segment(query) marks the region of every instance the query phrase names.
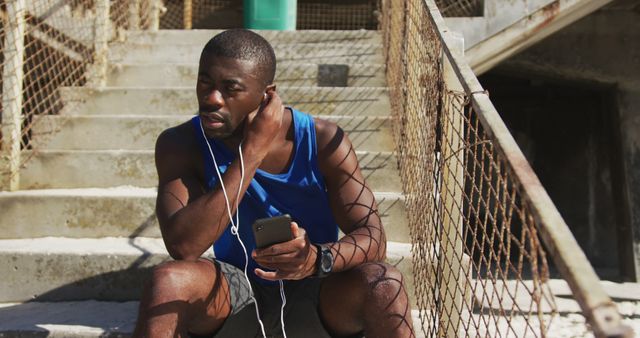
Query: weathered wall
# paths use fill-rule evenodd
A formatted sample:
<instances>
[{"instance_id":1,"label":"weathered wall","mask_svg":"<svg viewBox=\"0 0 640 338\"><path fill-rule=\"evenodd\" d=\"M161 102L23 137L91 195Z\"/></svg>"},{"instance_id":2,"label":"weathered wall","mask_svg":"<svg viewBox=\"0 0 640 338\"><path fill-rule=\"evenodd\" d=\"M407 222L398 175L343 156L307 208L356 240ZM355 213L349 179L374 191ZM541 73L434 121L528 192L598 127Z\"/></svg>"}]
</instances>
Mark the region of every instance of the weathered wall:
<instances>
[{"instance_id":1,"label":"weathered wall","mask_svg":"<svg viewBox=\"0 0 640 338\"><path fill-rule=\"evenodd\" d=\"M623 169L624 202L628 203L628 213L625 217L629 220L635 239L635 248L636 266L640 266L640 4L635 0L617 0L610 5L582 19L500 65L496 70L501 73L524 74L576 81L585 84L594 84L611 85L614 89L615 102L610 105L612 114L618 114L622 147ZM640 277L640 271L635 271L636 278ZM618 226L625 226L622 221ZM630 257L631 252L625 254Z\"/></svg>"}]
</instances>

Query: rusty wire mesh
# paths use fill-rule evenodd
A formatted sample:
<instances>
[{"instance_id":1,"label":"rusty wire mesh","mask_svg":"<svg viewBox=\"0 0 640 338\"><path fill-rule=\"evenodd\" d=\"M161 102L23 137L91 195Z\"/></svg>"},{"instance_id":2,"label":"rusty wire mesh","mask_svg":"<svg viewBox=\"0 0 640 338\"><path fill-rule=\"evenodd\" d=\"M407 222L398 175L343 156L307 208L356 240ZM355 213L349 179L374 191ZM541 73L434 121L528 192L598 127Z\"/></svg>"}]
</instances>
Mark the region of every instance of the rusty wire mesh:
<instances>
[{"instance_id":1,"label":"rusty wire mesh","mask_svg":"<svg viewBox=\"0 0 640 338\"><path fill-rule=\"evenodd\" d=\"M512 177L511 166L494 146L459 85L443 78L444 68L442 43L431 21L427 19L430 14L424 0L384 2L382 27L385 43L388 82L394 119L397 154L406 201L413 247L414 271L417 303L424 332L427 336L495 336L544 337L555 310L554 299L546 283L549 277L546 259L529 206L522 201L519 183Z\"/></svg>"},{"instance_id":2,"label":"rusty wire mesh","mask_svg":"<svg viewBox=\"0 0 640 338\"><path fill-rule=\"evenodd\" d=\"M4 180L17 175L15 168L23 166L36 152L38 148L34 141L36 134L38 142L45 142L47 135L59 129L59 123L52 124L46 117L64 112L72 113L75 105L61 90L66 87L93 85L100 81L94 65L96 58L96 26L104 23L109 39L115 39L119 30L148 28L152 22L150 12L152 0L126 1L122 0L106 2L110 7L110 21L101 23L96 23L96 0L76 1L37 0L33 1L8 0L0 2L0 16L2 24L0 28L0 66L2 73L0 84L2 91L2 134L0 138L0 148L2 152L2 162L0 177ZM9 154L14 143L22 155ZM20 145L12 141L14 133L19 134ZM12 169L6 162L17 161Z\"/></svg>"},{"instance_id":3,"label":"rusty wire mesh","mask_svg":"<svg viewBox=\"0 0 640 338\"><path fill-rule=\"evenodd\" d=\"M298 0L297 5L297 29L305 30L310 29L343 30L370 29L376 29L378 21L377 16L378 0ZM237 0L191 0L191 21L195 29L208 29L213 28L217 29L238 28L243 27L243 1ZM160 29L184 29L184 0L165 0L163 13L160 20Z\"/></svg>"},{"instance_id":4,"label":"rusty wire mesh","mask_svg":"<svg viewBox=\"0 0 640 338\"><path fill-rule=\"evenodd\" d=\"M13 128L20 131L20 149L32 149L31 136L40 117L57 113L64 107L64 100L57 91L59 87L85 84L88 80L88 65L93 59L94 48L93 43L93 22L91 12L82 3L71 6L52 7L52 3L45 1L26 2L24 10L16 7L14 1L9 1L1 7L2 25L0 32L0 39L3 43L1 56L2 72L2 120L3 126L2 149L8 148L12 127L9 115L22 114L18 120L22 128ZM25 35L15 33L21 27ZM24 74L23 80L19 81L19 72ZM28 160L29 156L21 158L22 162ZM4 171L2 175L10 175Z\"/></svg>"},{"instance_id":5,"label":"rusty wire mesh","mask_svg":"<svg viewBox=\"0 0 640 338\"><path fill-rule=\"evenodd\" d=\"M297 17L297 29L322 29L343 30L366 29L376 29L377 25L377 16L378 0L372 0L349 1L333 0L327 1L309 0L298 0Z\"/></svg>"},{"instance_id":6,"label":"rusty wire mesh","mask_svg":"<svg viewBox=\"0 0 640 338\"><path fill-rule=\"evenodd\" d=\"M124 30L142 30L157 29L159 19L161 10L164 9L160 0L116 0L110 2L110 18L114 29L114 33L118 34ZM96 0L84 1L86 3L94 3Z\"/></svg>"},{"instance_id":7,"label":"rusty wire mesh","mask_svg":"<svg viewBox=\"0 0 640 338\"><path fill-rule=\"evenodd\" d=\"M193 24L193 28L203 29L208 28L237 28L242 27L242 9L243 1L235 0L191 0L191 21ZM162 3L166 9L162 15L160 21L160 29L184 29L184 0L166 0Z\"/></svg>"}]
</instances>

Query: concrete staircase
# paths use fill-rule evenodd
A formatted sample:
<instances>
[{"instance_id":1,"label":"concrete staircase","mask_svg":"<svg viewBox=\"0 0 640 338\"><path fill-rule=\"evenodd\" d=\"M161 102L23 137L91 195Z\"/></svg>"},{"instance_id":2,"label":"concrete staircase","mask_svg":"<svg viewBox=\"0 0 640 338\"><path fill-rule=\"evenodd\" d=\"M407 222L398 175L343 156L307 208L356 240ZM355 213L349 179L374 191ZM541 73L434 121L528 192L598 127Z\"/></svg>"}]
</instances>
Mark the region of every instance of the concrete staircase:
<instances>
[{"instance_id":1,"label":"concrete staircase","mask_svg":"<svg viewBox=\"0 0 640 338\"><path fill-rule=\"evenodd\" d=\"M125 42L114 42L110 48L110 69L107 88L64 88L59 92L66 106L61 115L44 117L33 129L37 152L21 173L21 191L0 193L0 270L0 337L79 337L128 336L133 328L142 285L151 267L169 258L162 242L154 213L156 177L153 156L154 141L161 130L187 120L196 110L195 86L198 56L204 43L217 32L211 31L162 31L155 33L129 32ZM335 121L348 132L355 146L364 173L377 198L389 241L388 260L405 272L407 282L412 281L409 236L391 132L390 106L384 78L384 67L379 33L372 31L300 31L296 32L263 32L277 50L278 68L276 84L286 103L303 111Z\"/></svg>"},{"instance_id":2,"label":"concrete staircase","mask_svg":"<svg viewBox=\"0 0 640 338\"><path fill-rule=\"evenodd\" d=\"M453 30L463 34L465 42L465 55L469 64L476 74L479 75L489 70L501 62L552 34L611 2L611 0L485 0L483 16L473 17L451 17L445 18L447 26Z\"/></svg>"}]
</instances>

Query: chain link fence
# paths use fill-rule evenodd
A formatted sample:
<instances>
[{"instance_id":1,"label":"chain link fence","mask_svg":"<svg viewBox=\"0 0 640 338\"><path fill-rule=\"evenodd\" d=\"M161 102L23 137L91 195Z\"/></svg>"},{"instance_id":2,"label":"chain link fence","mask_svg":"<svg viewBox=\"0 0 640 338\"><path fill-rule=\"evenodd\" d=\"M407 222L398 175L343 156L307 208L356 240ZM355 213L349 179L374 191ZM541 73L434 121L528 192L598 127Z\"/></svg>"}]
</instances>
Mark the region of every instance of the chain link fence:
<instances>
[{"instance_id":1,"label":"chain link fence","mask_svg":"<svg viewBox=\"0 0 640 338\"><path fill-rule=\"evenodd\" d=\"M108 49L107 43L119 37L126 30L157 29L159 17L159 2L155 0L115 0L6 0L0 2L0 18L2 24L0 28L0 68L2 72L0 83L2 99L0 108L2 125L0 140L0 182L11 190L19 189L18 176L22 165L36 154L37 150L32 141L37 134L40 141L45 140L48 134L56 131L54 126L45 126L41 116L58 114L62 111L74 112L74 103L66 101L60 91L62 87L83 86L99 86L105 81Z\"/></svg>"},{"instance_id":2,"label":"chain link fence","mask_svg":"<svg viewBox=\"0 0 640 338\"><path fill-rule=\"evenodd\" d=\"M56 90L63 86L83 85L90 81L89 68L94 59L94 15L89 6L76 2L69 6L51 1L4 1L0 6L2 25L0 29L0 40L2 44L2 53L0 61L2 72L1 82L2 86L2 168L10 168L9 172L2 172L3 181L12 180L17 182L16 176L19 168L30 156L20 156L21 150L32 148L30 143L33 125L37 123L40 116L58 113L64 107L63 100Z\"/></svg>"},{"instance_id":3,"label":"chain link fence","mask_svg":"<svg viewBox=\"0 0 640 338\"><path fill-rule=\"evenodd\" d=\"M428 337L534 337L559 336L552 324L557 311L556 302L549 286L549 270L545 248L551 252L557 267L572 288L587 320L597 336L615 337L631 334L623 325L613 302L605 295L591 267L504 125L468 66L457 56L463 53L462 39L448 33L440 14L432 0L387 1L383 2L381 25L386 53L387 77L392 106L397 154L409 217L417 301L423 333Z\"/></svg>"},{"instance_id":4,"label":"chain link fence","mask_svg":"<svg viewBox=\"0 0 640 338\"><path fill-rule=\"evenodd\" d=\"M377 16L378 0L297 0L297 17L296 28L300 30L342 30L377 29ZM163 13L161 17L160 29L182 29L186 28L209 29L223 29L243 27L243 0L165 0Z\"/></svg>"}]
</instances>

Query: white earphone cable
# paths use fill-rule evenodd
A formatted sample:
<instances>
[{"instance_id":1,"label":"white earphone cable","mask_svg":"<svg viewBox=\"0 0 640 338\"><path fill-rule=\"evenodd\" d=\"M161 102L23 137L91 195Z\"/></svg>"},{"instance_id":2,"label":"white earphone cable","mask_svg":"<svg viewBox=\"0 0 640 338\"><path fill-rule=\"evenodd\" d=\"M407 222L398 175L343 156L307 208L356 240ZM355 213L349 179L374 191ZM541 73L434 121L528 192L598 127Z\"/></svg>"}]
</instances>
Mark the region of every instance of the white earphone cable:
<instances>
[{"instance_id":1,"label":"white earphone cable","mask_svg":"<svg viewBox=\"0 0 640 338\"><path fill-rule=\"evenodd\" d=\"M225 199L227 210L232 227L231 228L231 233L236 236L243 250L245 256L244 275L250 292L250 296L254 303L257 318L264 338L266 338L266 334L263 322L260 318L259 310L247 272L248 264L248 256L246 248L239 234L239 200L242 187L244 180L244 165L242 155L241 143L239 146L239 152L241 168L241 178L238 193L236 200L238 204L236 211L236 221L234 222L231 211L230 201L226 192L226 189L219 170L216 159L214 155L210 144L202 126L200 122L200 128L211 156L213 160L216 171Z\"/></svg>"},{"instance_id":2,"label":"white earphone cable","mask_svg":"<svg viewBox=\"0 0 640 338\"><path fill-rule=\"evenodd\" d=\"M284 338L288 338L287 337L285 330L284 319L284 310L286 303L286 295L285 295L283 282L280 278L280 280L278 280L280 289L281 303L280 315L281 323L281 327L283 335Z\"/></svg>"},{"instance_id":3,"label":"white earphone cable","mask_svg":"<svg viewBox=\"0 0 640 338\"><path fill-rule=\"evenodd\" d=\"M217 162L200 120L200 128L211 156L213 160L216 171L225 199L227 210L231 224L231 233L235 235L241 246L245 256L244 275L250 292L250 296L254 303L257 318L264 338L266 338L266 334L263 322L260 318L259 310L247 272L248 264L248 255L246 247L240 237L239 230L240 221L239 220L239 202L244 180L245 170L242 152L242 141L239 145L238 148L241 170L241 177L236 200L237 205L236 212L236 219L234 223L231 211L231 206L221 174L218 168ZM280 314L282 332L284 338L287 338L284 326L284 309L286 302L286 297L284 290L283 281L279 280L280 293L282 304Z\"/></svg>"}]
</instances>

